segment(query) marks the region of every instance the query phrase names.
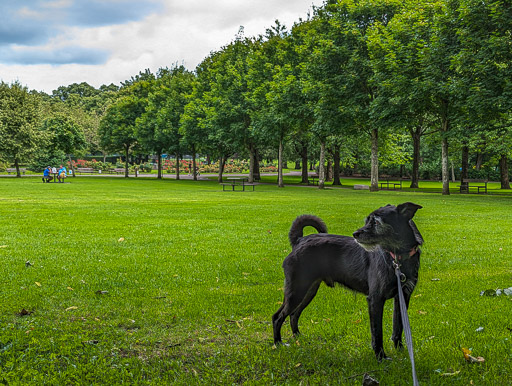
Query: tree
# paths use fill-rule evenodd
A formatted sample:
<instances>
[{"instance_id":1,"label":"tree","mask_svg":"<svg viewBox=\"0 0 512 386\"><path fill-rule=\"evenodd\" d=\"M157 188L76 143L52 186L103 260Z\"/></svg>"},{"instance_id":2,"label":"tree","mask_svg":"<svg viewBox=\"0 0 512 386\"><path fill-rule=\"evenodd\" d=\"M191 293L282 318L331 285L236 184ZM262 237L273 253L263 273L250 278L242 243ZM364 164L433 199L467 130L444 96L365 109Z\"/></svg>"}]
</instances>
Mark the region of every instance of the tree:
<instances>
[{"instance_id":1,"label":"tree","mask_svg":"<svg viewBox=\"0 0 512 386\"><path fill-rule=\"evenodd\" d=\"M157 178L162 178L162 155L164 151L175 150L181 140L180 129L180 120L183 114L185 105L187 101L187 95L191 93L194 75L186 70L183 66L167 69L161 69L152 89L148 96L148 101L144 112L136 121L136 135L140 143L148 150L156 153L158 161L158 173Z\"/></svg>"},{"instance_id":2,"label":"tree","mask_svg":"<svg viewBox=\"0 0 512 386\"><path fill-rule=\"evenodd\" d=\"M17 177L21 177L19 165L24 159L32 154L37 148L38 143L40 139L40 134L36 128L40 119L39 104L39 100L35 95L29 94L27 88L16 82L9 85L1 81L0 86L0 153L8 159L13 162L17 172Z\"/></svg>"},{"instance_id":3,"label":"tree","mask_svg":"<svg viewBox=\"0 0 512 386\"><path fill-rule=\"evenodd\" d=\"M422 66L421 55L425 42L430 34L432 16L416 3L408 2L393 18L387 25L377 24L369 33L368 44L374 70L373 80L378 88L379 92L374 104L374 115L382 126L388 127L396 133L407 129L413 141L413 153L411 183L410 188L418 188L419 174L420 144L422 136L432 132L433 118L430 112L431 99L422 80Z\"/></svg>"},{"instance_id":4,"label":"tree","mask_svg":"<svg viewBox=\"0 0 512 386\"><path fill-rule=\"evenodd\" d=\"M101 146L106 149L112 151L123 151L125 155L125 177L128 177L129 167L129 156L131 148L136 144L138 139L136 133L136 121L145 111L149 94L155 77L146 74L138 80L127 81L127 85L120 91L118 100L111 105L106 111L100 122L99 133Z\"/></svg>"},{"instance_id":5,"label":"tree","mask_svg":"<svg viewBox=\"0 0 512 386\"><path fill-rule=\"evenodd\" d=\"M327 1L325 7L317 10L316 23L318 33L310 35L312 40L311 49L311 61L306 68L310 79L310 91L316 95L314 99L315 123L312 130L317 133L323 151L328 136L340 133L340 127L345 132L349 131L356 132L361 131L367 133L371 140L371 183L370 190L374 191L378 190L378 171L379 129L378 122L373 115L373 105L377 97L378 88L372 81L374 75L367 45L368 33L377 23L386 25L401 6L401 2L396 0L343 0L339 1ZM324 172L323 167L324 151L320 153L320 187L322 184Z\"/></svg>"},{"instance_id":6,"label":"tree","mask_svg":"<svg viewBox=\"0 0 512 386\"><path fill-rule=\"evenodd\" d=\"M43 130L46 131L49 140L48 146L52 151L52 153L61 152L68 157L73 176L75 176L75 172L71 160L71 155L76 151L82 149L86 146L85 137L82 129L70 118L61 114L56 115L46 119L43 123Z\"/></svg>"},{"instance_id":7,"label":"tree","mask_svg":"<svg viewBox=\"0 0 512 386\"><path fill-rule=\"evenodd\" d=\"M134 96L126 96L118 100L115 104L108 108L104 116L101 121L99 131L101 147L111 151L123 151L125 155L125 177L128 177L129 157L130 150L137 140L135 132L135 120L141 115L140 106Z\"/></svg>"}]
</instances>

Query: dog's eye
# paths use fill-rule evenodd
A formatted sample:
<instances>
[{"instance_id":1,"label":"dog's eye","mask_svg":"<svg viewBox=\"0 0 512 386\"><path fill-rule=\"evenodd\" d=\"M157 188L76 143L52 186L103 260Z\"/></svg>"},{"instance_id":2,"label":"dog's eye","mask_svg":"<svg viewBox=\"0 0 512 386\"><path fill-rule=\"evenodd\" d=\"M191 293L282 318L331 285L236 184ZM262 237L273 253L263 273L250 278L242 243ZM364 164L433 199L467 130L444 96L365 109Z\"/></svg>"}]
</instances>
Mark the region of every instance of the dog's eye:
<instances>
[{"instance_id":1,"label":"dog's eye","mask_svg":"<svg viewBox=\"0 0 512 386\"><path fill-rule=\"evenodd\" d=\"M383 225L383 222L381 218L379 217L374 217L375 224L379 226Z\"/></svg>"}]
</instances>

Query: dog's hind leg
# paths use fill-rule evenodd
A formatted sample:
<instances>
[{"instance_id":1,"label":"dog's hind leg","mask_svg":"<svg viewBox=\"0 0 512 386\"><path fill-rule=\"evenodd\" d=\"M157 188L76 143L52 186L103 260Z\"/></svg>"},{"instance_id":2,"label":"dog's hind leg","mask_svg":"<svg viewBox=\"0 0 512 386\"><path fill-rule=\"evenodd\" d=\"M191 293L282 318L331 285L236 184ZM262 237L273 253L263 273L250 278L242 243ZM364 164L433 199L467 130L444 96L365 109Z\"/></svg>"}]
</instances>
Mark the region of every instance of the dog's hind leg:
<instances>
[{"instance_id":1,"label":"dog's hind leg","mask_svg":"<svg viewBox=\"0 0 512 386\"><path fill-rule=\"evenodd\" d=\"M300 333L298 326L298 321L302 312L310 303L316 295L319 287L322 281L318 280L311 285L308 291L299 306L294 310L290 316L290 323L292 331L295 336L299 335Z\"/></svg>"},{"instance_id":2,"label":"dog's hind leg","mask_svg":"<svg viewBox=\"0 0 512 386\"><path fill-rule=\"evenodd\" d=\"M308 294L309 289L312 287L312 284L295 287L291 284L287 284L285 287L285 294L283 304L273 316L272 318L274 341L276 345L282 343L281 336L281 328L286 318L297 310Z\"/></svg>"}]
</instances>

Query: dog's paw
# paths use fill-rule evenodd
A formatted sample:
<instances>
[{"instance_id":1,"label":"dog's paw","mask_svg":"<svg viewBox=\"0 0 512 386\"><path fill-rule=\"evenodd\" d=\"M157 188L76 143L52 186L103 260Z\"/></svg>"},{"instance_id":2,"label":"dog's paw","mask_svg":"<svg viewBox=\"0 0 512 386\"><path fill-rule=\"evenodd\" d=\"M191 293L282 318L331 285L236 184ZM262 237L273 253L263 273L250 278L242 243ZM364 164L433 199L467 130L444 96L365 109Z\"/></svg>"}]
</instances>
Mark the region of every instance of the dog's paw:
<instances>
[{"instance_id":1,"label":"dog's paw","mask_svg":"<svg viewBox=\"0 0 512 386\"><path fill-rule=\"evenodd\" d=\"M403 350L404 347L402 341L400 340L393 340L394 347L398 350Z\"/></svg>"},{"instance_id":2,"label":"dog's paw","mask_svg":"<svg viewBox=\"0 0 512 386\"><path fill-rule=\"evenodd\" d=\"M281 341L277 342L276 341L272 347L272 349L276 349L280 347L287 347L291 346L287 343L285 343Z\"/></svg>"},{"instance_id":3,"label":"dog's paw","mask_svg":"<svg viewBox=\"0 0 512 386\"><path fill-rule=\"evenodd\" d=\"M377 355L377 359L379 363L382 363L384 361L390 361L393 359L390 357L388 357L383 351Z\"/></svg>"}]
</instances>

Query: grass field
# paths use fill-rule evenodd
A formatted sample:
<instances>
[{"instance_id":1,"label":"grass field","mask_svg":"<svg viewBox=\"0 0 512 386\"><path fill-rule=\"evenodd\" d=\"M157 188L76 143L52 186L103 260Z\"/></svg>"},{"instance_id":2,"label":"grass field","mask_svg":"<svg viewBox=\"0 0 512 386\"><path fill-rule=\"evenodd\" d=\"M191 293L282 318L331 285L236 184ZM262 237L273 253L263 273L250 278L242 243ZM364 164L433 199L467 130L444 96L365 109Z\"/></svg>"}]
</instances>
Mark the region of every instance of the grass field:
<instances>
[{"instance_id":1,"label":"grass field","mask_svg":"<svg viewBox=\"0 0 512 386\"><path fill-rule=\"evenodd\" d=\"M366 215L381 205L412 201L423 206L414 219L425 240L419 284L414 293L409 312L412 327L418 376L421 384L500 385L512 384L512 297L479 296L482 290L512 287L512 250L511 231L512 195L442 195L425 192L377 192L299 187L258 186L255 192L223 192L214 181L188 181L87 177L69 178L66 184L42 184L40 178L0 178L0 261L2 265L0 315L0 384L125 384L361 384L362 374L368 372L383 385L412 384L407 352L396 351L387 339L384 347L393 360L378 364L371 348L366 298L340 288L331 289L322 285L317 296L301 317L301 338L292 338L287 322L283 327L283 337L291 346L275 349L272 345L271 317L282 300L283 275L280 263L290 251L287 235L291 223L298 214L311 213L323 218L331 233L350 234L362 225ZM391 336L392 302L386 303L384 323L385 337ZM472 349L472 355L485 358L485 363L466 363L461 348Z\"/></svg>"}]
</instances>

